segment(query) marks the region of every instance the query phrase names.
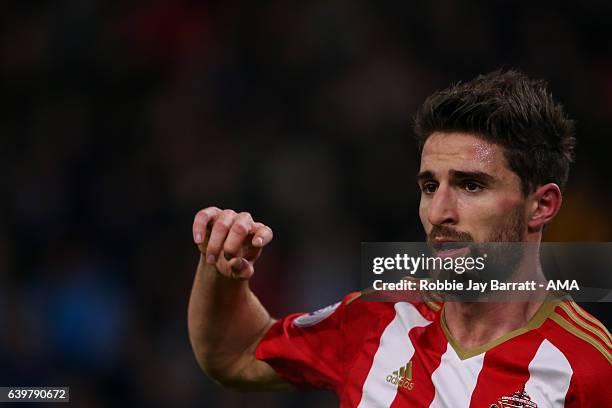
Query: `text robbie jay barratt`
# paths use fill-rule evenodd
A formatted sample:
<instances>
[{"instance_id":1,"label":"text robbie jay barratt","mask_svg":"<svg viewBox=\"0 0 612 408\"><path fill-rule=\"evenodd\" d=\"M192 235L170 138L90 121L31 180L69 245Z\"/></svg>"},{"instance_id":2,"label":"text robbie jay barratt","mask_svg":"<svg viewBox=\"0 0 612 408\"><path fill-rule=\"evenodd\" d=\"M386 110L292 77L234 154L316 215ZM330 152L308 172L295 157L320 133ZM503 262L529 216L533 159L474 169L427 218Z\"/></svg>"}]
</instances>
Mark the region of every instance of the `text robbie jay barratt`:
<instances>
[{"instance_id":1,"label":"text robbie jay barratt","mask_svg":"<svg viewBox=\"0 0 612 408\"><path fill-rule=\"evenodd\" d=\"M481 282L468 279L467 286L462 282L453 281L402 280L398 282L384 282L381 280L375 280L372 287L376 290L389 290L393 291L414 290L477 291L483 293L487 291L534 291L540 288L546 288L546 290L579 290L578 283L574 280L550 280L546 284L538 283L534 280L529 280L521 282L505 282L497 280L492 280L489 282Z\"/></svg>"}]
</instances>

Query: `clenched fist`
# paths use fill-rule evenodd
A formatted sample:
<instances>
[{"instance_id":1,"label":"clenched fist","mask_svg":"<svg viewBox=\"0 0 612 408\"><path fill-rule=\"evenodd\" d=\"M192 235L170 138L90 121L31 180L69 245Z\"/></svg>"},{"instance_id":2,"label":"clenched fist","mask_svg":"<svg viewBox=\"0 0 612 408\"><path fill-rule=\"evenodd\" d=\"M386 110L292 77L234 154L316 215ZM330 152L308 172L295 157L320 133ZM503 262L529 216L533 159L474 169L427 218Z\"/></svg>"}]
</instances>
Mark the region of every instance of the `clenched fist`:
<instances>
[{"instance_id":1,"label":"clenched fist","mask_svg":"<svg viewBox=\"0 0 612 408\"><path fill-rule=\"evenodd\" d=\"M248 212L237 213L230 209L222 210L216 207L209 207L198 212L195 217L193 225L193 239L208 264L215 265L219 272L227 277L239 280L247 280L254 274L254 263L260 255L264 246L268 244L273 238L273 232L269 227L259 222L255 222Z\"/></svg>"}]
</instances>

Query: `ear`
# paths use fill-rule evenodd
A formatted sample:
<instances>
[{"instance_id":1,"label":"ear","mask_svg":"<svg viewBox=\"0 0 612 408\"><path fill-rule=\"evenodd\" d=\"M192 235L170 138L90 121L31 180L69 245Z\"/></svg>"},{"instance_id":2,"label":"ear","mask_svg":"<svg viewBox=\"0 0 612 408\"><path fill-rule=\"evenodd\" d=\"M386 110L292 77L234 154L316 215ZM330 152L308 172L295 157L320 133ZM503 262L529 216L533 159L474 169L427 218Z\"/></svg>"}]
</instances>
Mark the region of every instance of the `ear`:
<instances>
[{"instance_id":1,"label":"ear","mask_svg":"<svg viewBox=\"0 0 612 408\"><path fill-rule=\"evenodd\" d=\"M562 200L562 195L560 189L556 183L549 183L539 187L535 192L530 195L529 201L531 202L530 207L530 211L528 221L528 228L530 232L540 231L543 227L543 226L552 220L558 212L561 206Z\"/></svg>"}]
</instances>

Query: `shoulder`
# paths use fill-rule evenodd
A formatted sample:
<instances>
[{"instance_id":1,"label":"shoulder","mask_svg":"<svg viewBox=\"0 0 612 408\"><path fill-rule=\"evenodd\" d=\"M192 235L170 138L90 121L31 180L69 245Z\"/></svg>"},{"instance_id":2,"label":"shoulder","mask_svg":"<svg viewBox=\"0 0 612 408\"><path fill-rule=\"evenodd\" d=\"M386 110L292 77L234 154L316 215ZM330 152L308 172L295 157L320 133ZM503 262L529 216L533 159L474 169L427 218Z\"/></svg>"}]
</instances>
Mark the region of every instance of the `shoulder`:
<instances>
[{"instance_id":1,"label":"shoulder","mask_svg":"<svg viewBox=\"0 0 612 408\"><path fill-rule=\"evenodd\" d=\"M429 321L433 321L437 318L442 307L442 303L424 298L419 294L415 295L414 293L409 296L403 296L400 292L395 298L391 298L387 295L383 298L375 291L371 289L367 289L359 292L354 292L345 297L341 304L340 310L345 325L362 324L367 321L373 322L377 325L382 324L386 325L395 318L399 316L406 319L413 319Z\"/></svg>"},{"instance_id":2,"label":"shoulder","mask_svg":"<svg viewBox=\"0 0 612 408\"><path fill-rule=\"evenodd\" d=\"M349 293L340 301L309 313L297 313L286 317L277 323L278 327L283 329L285 335L314 336L325 336L334 333L342 337L333 337L338 341L343 338L346 343L359 344L366 340L380 337L387 327L393 323L393 327L399 325L407 329L418 326L425 326L438 318L442 307L441 303L423 299L407 299L400 297L393 299L386 297L382 300L375 291L369 290Z\"/></svg>"},{"instance_id":3,"label":"shoulder","mask_svg":"<svg viewBox=\"0 0 612 408\"><path fill-rule=\"evenodd\" d=\"M556 306L543 326L541 331L548 340L564 355L577 379L596 380L595 384L600 384L601 378L612 375L612 338L606 327L597 319L591 315L570 299L564 299Z\"/></svg>"}]
</instances>

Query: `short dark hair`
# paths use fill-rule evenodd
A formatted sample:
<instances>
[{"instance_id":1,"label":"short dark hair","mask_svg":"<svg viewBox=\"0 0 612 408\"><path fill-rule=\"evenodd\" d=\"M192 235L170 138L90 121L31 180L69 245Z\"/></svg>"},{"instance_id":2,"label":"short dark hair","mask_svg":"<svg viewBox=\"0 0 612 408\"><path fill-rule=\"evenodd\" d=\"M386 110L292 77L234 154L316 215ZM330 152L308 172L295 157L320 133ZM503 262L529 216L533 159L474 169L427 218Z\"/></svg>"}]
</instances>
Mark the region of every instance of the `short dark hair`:
<instances>
[{"instance_id":1,"label":"short dark hair","mask_svg":"<svg viewBox=\"0 0 612 408\"><path fill-rule=\"evenodd\" d=\"M414 127L420 151L430 135L435 132L462 132L471 133L502 146L509 166L521 179L523 193L526 197L539 186L553 181L563 189L567 181L570 164L573 160L575 143L574 132L574 122L566 116L561 105L555 102L546 87L546 81L531 79L517 71L494 71L464 83L458 83L433 94L427 98L417 113Z\"/></svg>"}]
</instances>

